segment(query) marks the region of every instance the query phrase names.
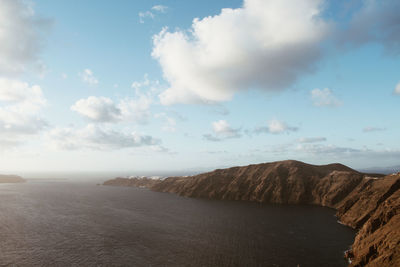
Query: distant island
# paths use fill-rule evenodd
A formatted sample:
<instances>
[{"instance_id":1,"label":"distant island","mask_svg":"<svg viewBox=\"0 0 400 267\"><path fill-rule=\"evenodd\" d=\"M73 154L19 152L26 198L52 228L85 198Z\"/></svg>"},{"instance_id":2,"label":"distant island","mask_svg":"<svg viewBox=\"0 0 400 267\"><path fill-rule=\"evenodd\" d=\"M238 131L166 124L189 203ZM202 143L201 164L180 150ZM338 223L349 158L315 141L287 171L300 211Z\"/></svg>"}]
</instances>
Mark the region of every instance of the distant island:
<instances>
[{"instance_id":1,"label":"distant island","mask_svg":"<svg viewBox=\"0 0 400 267\"><path fill-rule=\"evenodd\" d=\"M336 209L339 222L359 231L352 246L345 254L350 266L400 266L400 173L396 173L385 176L380 174L368 174L359 172L341 164L332 164L318 166L292 160L275 162L224 169L187 177L171 177L164 179L136 178L117 178L104 182L104 185L123 186L146 187L154 191L174 193L183 196L227 200L239 200L286 204L309 204L325 206Z\"/></svg>"},{"instance_id":2,"label":"distant island","mask_svg":"<svg viewBox=\"0 0 400 267\"><path fill-rule=\"evenodd\" d=\"M0 175L0 183L21 183L26 182L26 180L19 176L15 175Z\"/></svg>"}]
</instances>

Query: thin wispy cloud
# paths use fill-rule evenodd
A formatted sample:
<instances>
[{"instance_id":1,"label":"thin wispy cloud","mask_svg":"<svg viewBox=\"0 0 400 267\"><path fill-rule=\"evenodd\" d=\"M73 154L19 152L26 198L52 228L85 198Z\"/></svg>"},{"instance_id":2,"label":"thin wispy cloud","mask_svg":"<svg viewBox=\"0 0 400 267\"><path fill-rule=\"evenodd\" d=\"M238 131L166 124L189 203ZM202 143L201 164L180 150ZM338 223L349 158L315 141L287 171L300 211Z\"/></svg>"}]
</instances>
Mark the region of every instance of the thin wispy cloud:
<instances>
[{"instance_id":1,"label":"thin wispy cloud","mask_svg":"<svg viewBox=\"0 0 400 267\"><path fill-rule=\"evenodd\" d=\"M151 8L151 9L158 12L162 13L166 13L168 9L168 7L164 5L156 5Z\"/></svg>"},{"instance_id":2,"label":"thin wispy cloud","mask_svg":"<svg viewBox=\"0 0 400 267\"><path fill-rule=\"evenodd\" d=\"M159 14L166 13L168 9L168 7L163 5L155 5L149 10L141 12L138 13L139 18L139 22L142 24L144 24L146 19L153 19L156 17L157 13Z\"/></svg>"},{"instance_id":3,"label":"thin wispy cloud","mask_svg":"<svg viewBox=\"0 0 400 267\"><path fill-rule=\"evenodd\" d=\"M286 122L275 119L268 121L267 126L262 126L255 128L253 132L257 134L265 133L276 134L280 134L294 132L298 131L298 127L290 126L286 123Z\"/></svg>"},{"instance_id":4,"label":"thin wispy cloud","mask_svg":"<svg viewBox=\"0 0 400 267\"><path fill-rule=\"evenodd\" d=\"M363 132L365 133L378 132L385 131L386 129L387 128L376 127L371 126L363 128Z\"/></svg>"},{"instance_id":5,"label":"thin wispy cloud","mask_svg":"<svg viewBox=\"0 0 400 267\"><path fill-rule=\"evenodd\" d=\"M221 141L223 140L242 137L240 128L232 128L226 120L220 120L212 123L213 134L205 134L204 133L203 138L209 141Z\"/></svg>"},{"instance_id":6,"label":"thin wispy cloud","mask_svg":"<svg viewBox=\"0 0 400 267\"><path fill-rule=\"evenodd\" d=\"M313 143L324 142L328 140L324 137L302 137L304 138L299 138L297 141L300 143Z\"/></svg>"},{"instance_id":7,"label":"thin wispy cloud","mask_svg":"<svg viewBox=\"0 0 400 267\"><path fill-rule=\"evenodd\" d=\"M166 132L176 132L176 127L177 123L175 119L170 116L169 116L164 112L162 113L155 114L155 118L161 119L165 122L164 123L161 129Z\"/></svg>"},{"instance_id":8,"label":"thin wispy cloud","mask_svg":"<svg viewBox=\"0 0 400 267\"><path fill-rule=\"evenodd\" d=\"M99 81L94 75L93 71L90 69L86 69L78 75L81 77L82 81L92 86L98 85Z\"/></svg>"},{"instance_id":9,"label":"thin wispy cloud","mask_svg":"<svg viewBox=\"0 0 400 267\"><path fill-rule=\"evenodd\" d=\"M62 150L79 150L83 149L98 150L112 150L146 146L153 146L158 145L162 142L160 140L148 135L144 135L134 132L119 131L106 127L93 124L90 124L83 128L56 128L50 131L47 135L48 142L51 148Z\"/></svg>"},{"instance_id":10,"label":"thin wispy cloud","mask_svg":"<svg viewBox=\"0 0 400 267\"><path fill-rule=\"evenodd\" d=\"M312 101L314 106L321 107L336 107L342 105L342 102L334 95L332 90L328 88L320 89L316 88L316 89L311 90L310 94L311 94Z\"/></svg>"},{"instance_id":11,"label":"thin wispy cloud","mask_svg":"<svg viewBox=\"0 0 400 267\"><path fill-rule=\"evenodd\" d=\"M394 93L395 94L400 95L400 82L395 86Z\"/></svg>"}]
</instances>

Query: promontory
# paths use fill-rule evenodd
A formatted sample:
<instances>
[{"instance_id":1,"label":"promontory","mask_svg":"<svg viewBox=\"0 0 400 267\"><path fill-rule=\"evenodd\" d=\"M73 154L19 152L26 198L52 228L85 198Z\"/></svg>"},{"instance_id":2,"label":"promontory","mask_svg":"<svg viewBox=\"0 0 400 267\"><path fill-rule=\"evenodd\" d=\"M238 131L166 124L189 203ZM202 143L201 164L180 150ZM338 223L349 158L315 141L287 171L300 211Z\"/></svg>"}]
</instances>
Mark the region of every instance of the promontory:
<instances>
[{"instance_id":1,"label":"promontory","mask_svg":"<svg viewBox=\"0 0 400 267\"><path fill-rule=\"evenodd\" d=\"M370 174L362 173L338 163L318 166L292 160L282 161L216 170L211 172L185 177L171 177L161 180L134 178L118 178L107 181L103 185L147 187L153 191L175 193L182 196L213 199L254 201L266 203L295 204L307 204L325 206L335 209L338 220L342 223L358 231L350 250L346 254L351 266L400 266L400 173L394 173L390 175Z\"/></svg>"},{"instance_id":2,"label":"promontory","mask_svg":"<svg viewBox=\"0 0 400 267\"><path fill-rule=\"evenodd\" d=\"M22 177L15 175L0 175L0 183L21 183L25 182L25 178L24 180Z\"/></svg>"}]
</instances>

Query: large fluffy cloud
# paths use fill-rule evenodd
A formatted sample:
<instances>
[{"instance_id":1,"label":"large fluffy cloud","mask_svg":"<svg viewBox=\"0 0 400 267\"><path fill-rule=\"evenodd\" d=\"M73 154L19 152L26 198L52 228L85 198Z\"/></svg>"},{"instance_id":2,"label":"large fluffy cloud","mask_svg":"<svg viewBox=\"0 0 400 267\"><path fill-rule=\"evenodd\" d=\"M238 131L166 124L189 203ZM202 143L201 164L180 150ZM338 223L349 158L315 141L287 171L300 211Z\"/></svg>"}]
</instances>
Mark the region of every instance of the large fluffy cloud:
<instances>
[{"instance_id":1,"label":"large fluffy cloud","mask_svg":"<svg viewBox=\"0 0 400 267\"><path fill-rule=\"evenodd\" d=\"M142 135L135 132L128 132L118 131L93 124L90 124L85 127L80 129L70 128L57 128L50 131L48 135L49 144L54 148L68 150L86 149L99 150L109 150L127 148L146 146L154 146L158 147L161 141L149 135Z\"/></svg>"},{"instance_id":2,"label":"large fluffy cloud","mask_svg":"<svg viewBox=\"0 0 400 267\"><path fill-rule=\"evenodd\" d=\"M22 72L30 65L33 64L39 66L38 55L41 47L42 33L49 23L49 22L35 17L33 8L30 5L28 1L18 0L0 0L0 75L10 75Z\"/></svg>"},{"instance_id":3,"label":"large fluffy cloud","mask_svg":"<svg viewBox=\"0 0 400 267\"><path fill-rule=\"evenodd\" d=\"M40 87L36 85L32 86L26 83L15 80L0 78L0 146L13 146L23 142L26 136L37 134L46 127L47 123L41 118L40 113L41 110L46 103Z\"/></svg>"},{"instance_id":4,"label":"large fluffy cloud","mask_svg":"<svg viewBox=\"0 0 400 267\"><path fill-rule=\"evenodd\" d=\"M384 45L387 50L394 53L400 53L400 1L396 0L387 0L383 1L375 0L369 0L363 2L362 8L355 13L351 21L347 30L340 35L342 42L359 45L370 42L378 42Z\"/></svg>"},{"instance_id":5,"label":"large fluffy cloud","mask_svg":"<svg viewBox=\"0 0 400 267\"><path fill-rule=\"evenodd\" d=\"M320 55L319 43L328 31L328 24L320 18L321 8L321 0L298 0L295 6L291 0L245 0L242 8L233 9L227 8L222 10L219 15L194 20L190 32L181 31L171 32L165 29L154 37L153 57L159 61L166 79L171 87L160 95L160 100L164 104L202 102L213 102L229 100L235 92L250 88L262 88L266 90L277 90L290 85L297 79L299 75L313 70L313 65Z\"/></svg>"}]
</instances>

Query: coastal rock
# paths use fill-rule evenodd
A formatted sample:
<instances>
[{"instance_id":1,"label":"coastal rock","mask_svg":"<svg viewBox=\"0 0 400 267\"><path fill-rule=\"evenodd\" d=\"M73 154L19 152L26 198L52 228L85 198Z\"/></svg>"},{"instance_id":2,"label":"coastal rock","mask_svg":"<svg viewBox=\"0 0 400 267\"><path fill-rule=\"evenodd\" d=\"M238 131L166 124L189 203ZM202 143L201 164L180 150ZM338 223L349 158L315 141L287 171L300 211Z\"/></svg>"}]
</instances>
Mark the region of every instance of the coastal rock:
<instances>
[{"instance_id":1,"label":"coastal rock","mask_svg":"<svg viewBox=\"0 0 400 267\"><path fill-rule=\"evenodd\" d=\"M174 193L182 196L214 199L254 201L268 203L291 204L309 204L325 206L336 209L338 221L359 231L350 250L346 252L346 256L351 261L350 266L400 266L400 174L393 174L387 176L361 173L341 164L332 164L318 166L292 160L275 162L223 169L188 177L170 177L163 180L141 181L117 178L103 184L127 186L145 186L155 191Z\"/></svg>"},{"instance_id":2,"label":"coastal rock","mask_svg":"<svg viewBox=\"0 0 400 267\"><path fill-rule=\"evenodd\" d=\"M27 182L22 177L15 175L0 175L0 183L20 183Z\"/></svg>"}]
</instances>

